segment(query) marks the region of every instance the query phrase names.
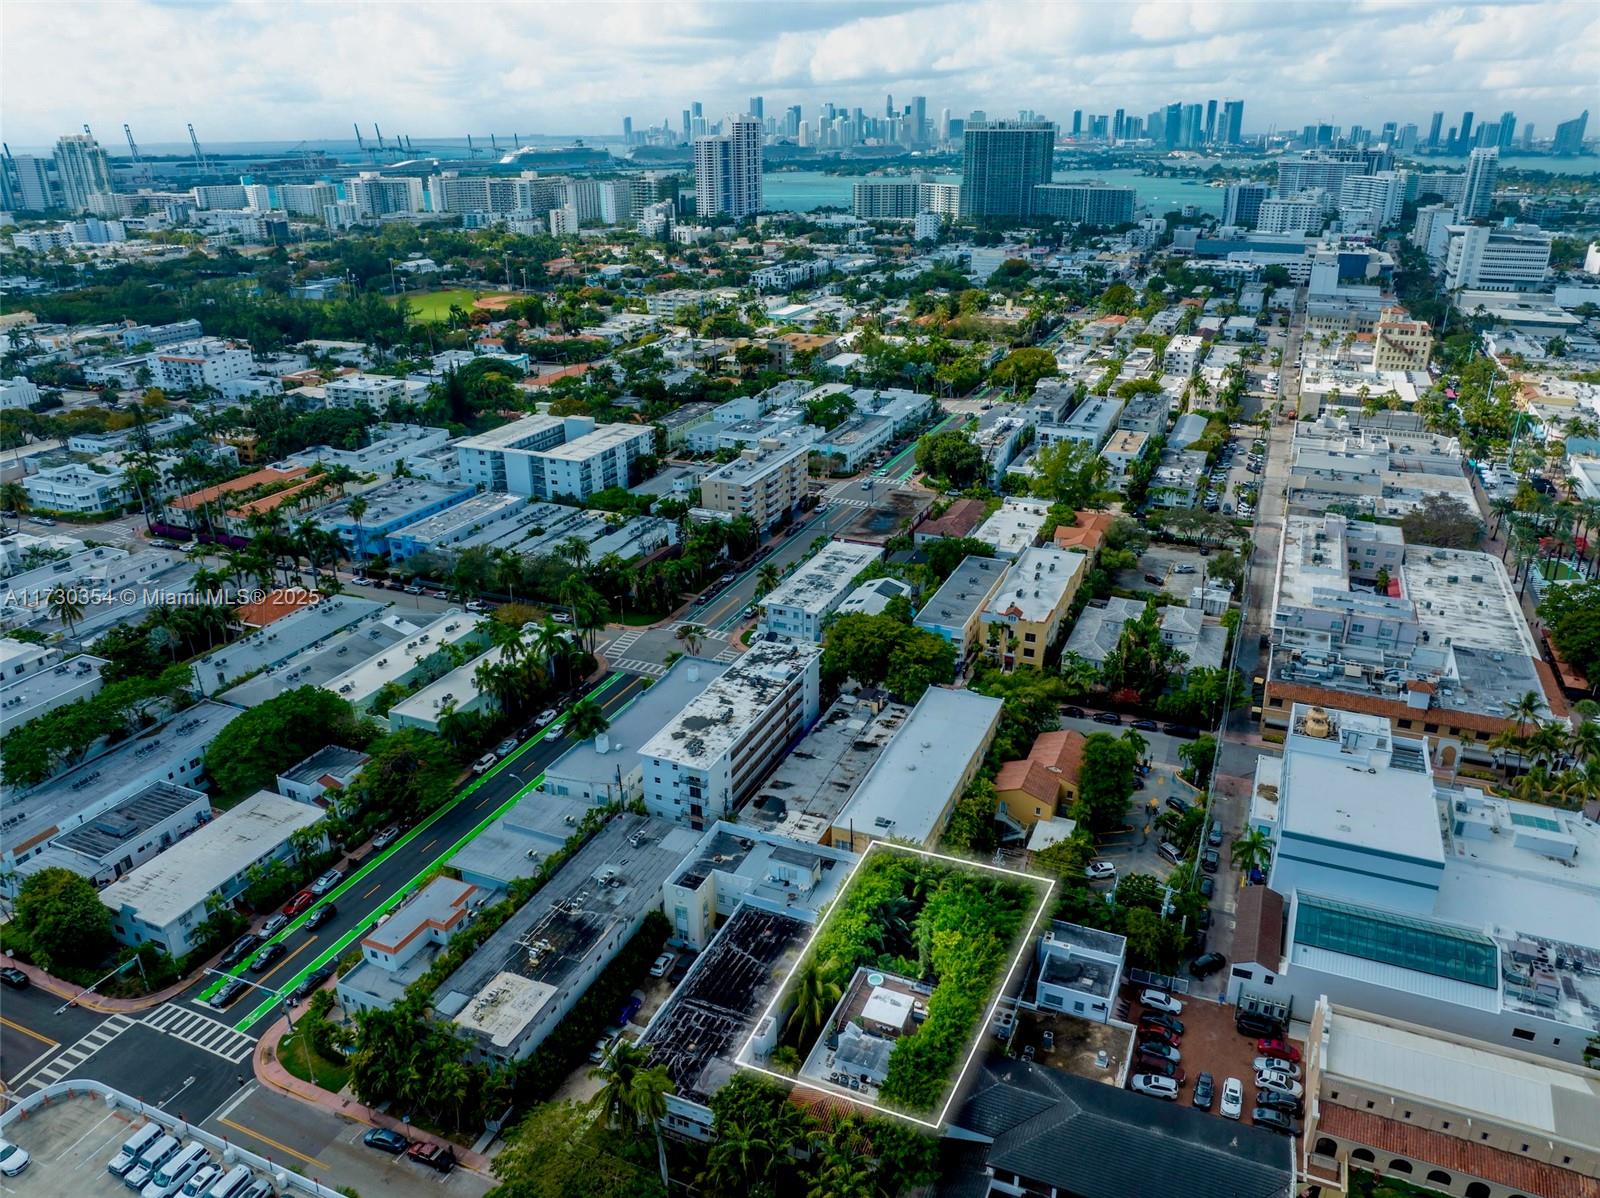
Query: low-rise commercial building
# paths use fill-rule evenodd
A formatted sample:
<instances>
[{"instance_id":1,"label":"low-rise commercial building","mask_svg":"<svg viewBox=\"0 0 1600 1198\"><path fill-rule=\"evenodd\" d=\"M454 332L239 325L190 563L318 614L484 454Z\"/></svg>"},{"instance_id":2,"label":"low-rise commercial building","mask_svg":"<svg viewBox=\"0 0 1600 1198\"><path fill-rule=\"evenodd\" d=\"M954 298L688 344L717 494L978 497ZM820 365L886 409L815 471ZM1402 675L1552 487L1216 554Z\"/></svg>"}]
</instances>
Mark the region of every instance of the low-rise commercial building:
<instances>
[{"instance_id":1,"label":"low-rise commercial building","mask_svg":"<svg viewBox=\"0 0 1600 1198\"><path fill-rule=\"evenodd\" d=\"M956 803L980 767L999 724L1003 701L971 691L930 687L861 783L854 796L836 817L828 842L862 853L873 840L898 840L931 849L947 826Z\"/></svg>"},{"instance_id":2,"label":"low-rise commercial building","mask_svg":"<svg viewBox=\"0 0 1600 1198\"><path fill-rule=\"evenodd\" d=\"M131 945L153 943L176 958L192 949L214 902L229 904L250 884L250 868L295 857L295 834L321 821L322 811L264 790L221 814L194 833L106 887L99 896L113 914L113 933L119 942Z\"/></svg>"},{"instance_id":3,"label":"low-rise commercial building","mask_svg":"<svg viewBox=\"0 0 1600 1198\"><path fill-rule=\"evenodd\" d=\"M98 694L102 684L101 670L107 663L104 659L88 654L78 654L64 660L60 649L29 644L4 637L0 642L0 714L0 737L55 708Z\"/></svg>"},{"instance_id":4,"label":"low-rise commercial building","mask_svg":"<svg viewBox=\"0 0 1600 1198\"><path fill-rule=\"evenodd\" d=\"M382 603L355 595L338 595L300 606L267 626L201 657L191 666L197 689L203 694L214 694L246 676L270 671L346 629L373 618L382 610Z\"/></svg>"},{"instance_id":5,"label":"low-rise commercial building","mask_svg":"<svg viewBox=\"0 0 1600 1198\"><path fill-rule=\"evenodd\" d=\"M367 1011L388 1009L404 997L406 988L426 973L437 953L453 935L465 928L477 909L493 895L469 882L437 875L369 931L360 941L361 961L337 978L335 993L342 1010L352 1015Z\"/></svg>"},{"instance_id":6,"label":"low-rise commercial building","mask_svg":"<svg viewBox=\"0 0 1600 1198\"><path fill-rule=\"evenodd\" d=\"M466 480L453 486L402 476L318 510L312 517L322 528L335 534L347 547L349 556L362 560L388 552L388 537L404 527L471 498L478 489ZM352 504L359 498L363 506L358 515Z\"/></svg>"}]
</instances>

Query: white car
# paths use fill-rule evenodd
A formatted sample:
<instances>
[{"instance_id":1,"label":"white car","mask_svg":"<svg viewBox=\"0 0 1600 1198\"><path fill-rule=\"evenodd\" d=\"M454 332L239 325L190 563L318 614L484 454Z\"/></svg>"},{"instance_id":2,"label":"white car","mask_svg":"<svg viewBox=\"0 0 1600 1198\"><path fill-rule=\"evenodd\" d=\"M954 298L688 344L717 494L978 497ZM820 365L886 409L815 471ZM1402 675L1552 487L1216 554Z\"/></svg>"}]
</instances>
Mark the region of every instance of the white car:
<instances>
[{"instance_id":1,"label":"white car","mask_svg":"<svg viewBox=\"0 0 1600 1198\"><path fill-rule=\"evenodd\" d=\"M1230 1077L1225 1080L1220 1101L1220 1112L1223 1117L1236 1120L1242 1117L1243 1089L1240 1079Z\"/></svg>"},{"instance_id":2,"label":"white car","mask_svg":"<svg viewBox=\"0 0 1600 1198\"><path fill-rule=\"evenodd\" d=\"M13 1177L22 1173L30 1165L31 1157L26 1150L0 1138L0 1173Z\"/></svg>"},{"instance_id":3,"label":"white car","mask_svg":"<svg viewBox=\"0 0 1600 1198\"><path fill-rule=\"evenodd\" d=\"M1303 1097L1303 1086L1286 1074L1278 1071L1265 1071L1257 1073L1255 1080L1258 1088L1271 1090L1298 1098Z\"/></svg>"},{"instance_id":4,"label":"white car","mask_svg":"<svg viewBox=\"0 0 1600 1198\"><path fill-rule=\"evenodd\" d=\"M1143 1006L1170 1014L1177 1015L1182 1013L1184 1006L1183 1002L1172 997L1163 991L1151 988L1143 990L1139 996L1139 1001Z\"/></svg>"},{"instance_id":5,"label":"white car","mask_svg":"<svg viewBox=\"0 0 1600 1198\"><path fill-rule=\"evenodd\" d=\"M672 970L677 960L677 954L669 951L661 954L655 959L650 970L650 975L657 978L666 977Z\"/></svg>"},{"instance_id":6,"label":"white car","mask_svg":"<svg viewBox=\"0 0 1600 1198\"><path fill-rule=\"evenodd\" d=\"M1285 1059L1271 1056L1257 1056L1252 1064L1257 1074L1269 1072L1281 1073L1292 1079L1300 1079L1301 1071L1299 1066Z\"/></svg>"},{"instance_id":7,"label":"white car","mask_svg":"<svg viewBox=\"0 0 1600 1198\"><path fill-rule=\"evenodd\" d=\"M1180 1092L1177 1082L1173 1079L1156 1074L1135 1074L1130 1081L1130 1088L1135 1092L1175 1102Z\"/></svg>"},{"instance_id":8,"label":"white car","mask_svg":"<svg viewBox=\"0 0 1600 1198\"><path fill-rule=\"evenodd\" d=\"M1090 861L1084 871L1084 876L1090 880L1108 880L1116 877L1117 870L1114 863L1107 861Z\"/></svg>"},{"instance_id":9,"label":"white car","mask_svg":"<svg viewBox=\"0 0 1600 1198\"><path fill-rule=\"evenodd\" d=\"M556 709L546 709L540 713L534 722L535 729L541 729L554 722L559 713Z\"/></svg>"}]
</instances>

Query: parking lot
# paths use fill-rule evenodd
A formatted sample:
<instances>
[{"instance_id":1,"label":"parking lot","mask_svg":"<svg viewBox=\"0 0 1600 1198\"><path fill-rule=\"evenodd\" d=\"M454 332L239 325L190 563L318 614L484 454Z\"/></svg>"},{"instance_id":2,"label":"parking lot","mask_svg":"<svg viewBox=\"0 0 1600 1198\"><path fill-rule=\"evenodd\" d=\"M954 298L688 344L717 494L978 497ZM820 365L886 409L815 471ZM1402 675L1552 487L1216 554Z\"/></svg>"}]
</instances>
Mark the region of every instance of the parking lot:
<instances>
[{"instance_id":1,"label":"parking lot","mask_svg":"<svg viewBox=\"0 0 1600 1198\"><path fill-rule=\"evenodd\" d=\"M1165 593L1181 604L1187 604L1192 588L1199 584L1205 572L1208 558L1194 548L1156 543L1140 557L1138 569L1119 571L1115 577L1116 586L1149 593Z\"/></svg>"},{"instance_id":2,"label":"parking lot","mask_svg":"<svg viewBox=\"0 0 1600 1198\"><path fill-rule=\"evenodd\" d=\"M1253 1063L1257 1053L1257 1039L1238 1032L1234 1024L1234 1012L1232 1006L1202 998L1183 997L1184 1009L1176 1018L1184 1025L1179 1048L1184 1079L1178 1102L1192 1107L1196 1080L1201 1073L1211 1073L1214 1089L1210 1114L1221 1119L1222 1087L1228 1078L1237 1078L1242 1085L1243 1099L1240 1121L1249 1125L1256 1098ZM1146 1010L1138 1001L1139 987L1126 983L1123 993L1129 1022L1136 1023ZM1136 1059L1129 1074L1138 1074L1140 1067Z\"/></svg>"}]
</instances>

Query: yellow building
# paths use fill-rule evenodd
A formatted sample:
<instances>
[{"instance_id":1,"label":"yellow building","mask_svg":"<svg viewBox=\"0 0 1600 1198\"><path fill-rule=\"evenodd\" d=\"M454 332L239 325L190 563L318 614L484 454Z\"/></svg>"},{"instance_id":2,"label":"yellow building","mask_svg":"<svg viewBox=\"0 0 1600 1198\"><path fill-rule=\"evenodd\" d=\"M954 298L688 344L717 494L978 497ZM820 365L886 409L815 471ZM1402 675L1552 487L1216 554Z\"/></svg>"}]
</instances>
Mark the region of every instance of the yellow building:
<instances>
[{"instance_id":1,"label":"yellow building","mask_svg":"<svg viewBox=\"0 0 1600 1198\"><path fill-rule=\"evenodd\" d=\"M1058 809L1076 801L1082 760L1086 738L1075 730L1061 730L1040 733L1027 758L1005 762L996 775L995 783L1003 821L1026 833L1038 822L1055 818Z\"/></svg>"},{"instance_id":2,"label":"yellow building","mask_svg":"<svg viewBox=\"0 0 1600 1198\"><path fill-rule=\"evenodd\" d=\"M1057 639L1064 618L1087 571L1087 555L1050 546L1032 546L1020 554L999 586L989 598L981 614L984 649L1008 671L1018 665L1042 666L1047 648Z\"/></svg>"},{"instance_id":3,"label":"yellow building","mask_svg":"<svg viewBox=\"0 0 1600 1198\"><path fill-rule=\"evenodd\" d=\"M1374 369L1380 371L1426 371L1431 358L1432 342L1431 326L1425 321L1412 319L1404 308L1391 307L1383 310L1375 330Z\"/></svg>"}]
</instances>

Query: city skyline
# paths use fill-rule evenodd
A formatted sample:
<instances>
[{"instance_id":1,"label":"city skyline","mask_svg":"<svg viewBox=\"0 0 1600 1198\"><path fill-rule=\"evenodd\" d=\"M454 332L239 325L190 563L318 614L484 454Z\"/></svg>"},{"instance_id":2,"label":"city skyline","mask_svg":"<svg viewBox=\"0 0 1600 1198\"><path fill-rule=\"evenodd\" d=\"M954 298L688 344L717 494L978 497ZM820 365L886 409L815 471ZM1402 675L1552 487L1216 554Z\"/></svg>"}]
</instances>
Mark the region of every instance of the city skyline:
<instances>
[{"instance_id":1,"label":"city skyline","mask_svg":"<svg viewBox=\"0 0 1600 1198\"><path fill-rule=\"evenodd\" d=\"M180 143L194 120L204 137L220 141L348 138L351 122L419 137L453 137L487 128L539 135L617 135L628 117L636 130L677 121L680 109L698 100L709 123L746 110L751 96L763 96L768 117L798 102L810 117L825 102L881 112L884 94L925 97L930 121L946 106L958 117L976 108L1001 117L1026 109L1064 124L1075 110L1141 112L1177 101L1242 98L1252 134L1324 121L1339 124L1426 123L1433 111L1512 111L1544 132L1591 104L1600 67L1600 10L1569 3L1338 7L1169 4L1110 9L1079 5L944 4L932 9L890 1L880 4L820 4L786 10L781 30L755 5L715 4L672 8L627 3L518 7L511 22L504 7L409 5L399 9L229 4L23 4L8 8L3 95L7 139L14 149L45 146L88 122L111 147L111 130L128 121L142 143ZM70 91L54 86L64 65L104 54L106 16L117 22L117 69L84 72ZM260 55L266 31L300 49L288 60Z\"/></svg>"}]
</instances>

